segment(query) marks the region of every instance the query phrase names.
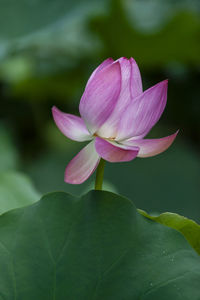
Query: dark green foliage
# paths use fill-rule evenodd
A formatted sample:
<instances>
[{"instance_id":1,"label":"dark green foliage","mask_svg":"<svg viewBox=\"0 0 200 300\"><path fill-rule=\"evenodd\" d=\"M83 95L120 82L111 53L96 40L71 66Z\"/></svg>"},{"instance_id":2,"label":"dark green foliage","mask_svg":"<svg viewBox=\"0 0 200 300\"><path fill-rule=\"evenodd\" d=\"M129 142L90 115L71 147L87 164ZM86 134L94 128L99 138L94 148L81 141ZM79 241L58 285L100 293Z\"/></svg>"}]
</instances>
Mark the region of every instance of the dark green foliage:
<instances>
[{"instance_id":1,"label":"dark green foliage","mask_svg":"<svg viewBox=\"0 0 200 300\"><path fill-rule=\"evenodd\" d=\"M81 198L76 198L64 193L55 193L47 195L34 205L9 212L0 217L0 264L1 268L0 287L1 298L5 300L50 299L68 300L95 299L124 300L131 299L169 299L180 300L189 299L198 300L200 296L199 284L200 278L200 258L179 232L147 219L138 213L133 203L127 199L108 192L93 191Z\"/></svg>"}]
</instances>

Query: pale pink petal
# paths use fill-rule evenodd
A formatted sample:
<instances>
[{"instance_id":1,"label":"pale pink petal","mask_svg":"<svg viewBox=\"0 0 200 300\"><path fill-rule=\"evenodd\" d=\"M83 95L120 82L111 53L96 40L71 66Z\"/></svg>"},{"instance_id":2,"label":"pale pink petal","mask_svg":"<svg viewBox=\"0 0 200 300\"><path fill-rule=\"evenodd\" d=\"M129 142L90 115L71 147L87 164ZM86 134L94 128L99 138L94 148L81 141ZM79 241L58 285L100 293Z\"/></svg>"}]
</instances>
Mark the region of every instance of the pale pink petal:
<instances>
[{"instance_id":1,"label":"pale pink petal","mask_svg":"<svg viewBox=\"0 0 200 300\"><path fill-rule=\"evenodd\" d=\"M150 88L136 98L126 109L123 113L121 117L118 129L118 133L116 139L119 141L133 137L145 136L150 130L157 122L161 116L166 105L167 97L167 85L168 81L164 80Z\"/></svg>"},{"instance_id":2,"label":"pale pink petal","mask_svg":"<svg viewBox=\"0 0 200 300\"><path fill-rule=\"evenodd\" d=\"M89 130L93 135L108 118L112 112L117 102L120 91L121 85L121 75L120 66L118 62L107 65L99 73L98 71L88 84L85 90L81 99L79 107L80 113L86 124Z\"/></svg>"},{"instance_id":3,"label":"pale pink petal","mask_svg":"<svg viewBox=\"0 0 200 300\"><path fill-rule=\"evenodd\" d=\"M133 150L128 150L130 147L126 147L129 148L125 150L126 146L114 145L114 144L107 141L98 137L95 140L95 144L96 150L101 157L106 160L110 162L121 162L130 161L134 159L137 156L139 149L138 147L132 147L130 148Z\"/></svg>"},{"instance_id":4,"label":"pale pink petal","mask_svg":"<svg viewBox=\"0 0 200 300\"><path fill-rule=\"evenodd\" d=\"M139 152L137 156L140 157L149 157L154 156L161 153L169 148L171 144L172 144L178 133L178 130L177 132L169 136L163 138L157 139L148 139L134 140L136 139L131 140L123 141L123 145L124 144L128 146L138 146L139 148Z\"/></svg>"},{"instance_id":5,"label":"pale pink petal","mask_svg":"<svg viewBox=\"0 0 200 300\"><path fill-rule=\"evenodd\" d=\"M86 83L86 88L87 86L97 73L103 69L105 67L109 65L115 61L111 58L107 58L109 59L104 60L93 72L88 80L87 85Z\"/></svg>"},{"instance_id":6,"label":"pale pink petal","mask_svg":"<svg viewBox=\"0 0 200 300\"><path fill-rule=\"evenodd\" d=\"M114 109L109 117L98 131L97 134L102 137L107 138L114 138L117 134L117 129L118 125L121 115L128 104L130 104L132 99L131 96L131 84L133 84L132 74L133 70L131 60L127 60L129 59L123 57L118 60L120 64L121 72L121 90L119 95L118 100ZM137 86L136 89L138 88Z\"/></svg>"},{"instance_id":7,"label":"pale pink petal","mask_svg":"<svg viewBox=\"0 0 200 300\"><path fill-rule=\"evenodd\" d=\"M64 135L73 140L78 141L85 141L93 139L88 131L86 126L84 122L80 117L70 114L64 113L54 106L52 109L52 112L54 120L57 126Z\"/></svg>"},{"instance_id":8,"label":"pale pink petal","mask_svg":"<svg viewBox=\"0 0 200 300\"><path fill-rule=\"evenodd\" d=\"M79 152L69 163L66 168L65 173L65 182L72 184L80 184L82 183L89 178L90 175L94 172L98 165L99 164L100 158L95 149L94 142L95 141L92 141Z\"/></svg>"},{"instance_id":9,"label":"pale pink petal","mask_svg":"<svg viewBox=\"0 0 200 300\"><path fill-rule=\"evenodd\" d=\"M130 83L131 95L133 100L143 92L142 83L142 81L140 71L138 66L136 62L133 58L130 58L131 68L131 74Z\"/></svg>"}]
</instances>

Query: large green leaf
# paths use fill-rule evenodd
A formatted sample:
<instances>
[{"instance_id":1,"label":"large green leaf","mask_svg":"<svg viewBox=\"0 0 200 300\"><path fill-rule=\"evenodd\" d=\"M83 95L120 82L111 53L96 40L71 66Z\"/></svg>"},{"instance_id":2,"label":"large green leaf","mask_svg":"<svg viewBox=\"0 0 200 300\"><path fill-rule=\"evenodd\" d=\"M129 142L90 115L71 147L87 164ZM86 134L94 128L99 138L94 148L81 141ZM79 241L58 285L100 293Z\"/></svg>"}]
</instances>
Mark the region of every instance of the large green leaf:
<instances>
[{"instance_id":1,"label":"large green leaf","mask_svg":"<svg viewBox=\"0 0 200 300\"><path fill-rule=\"evenodd\" d=\"M98 191L92 191L82 198L76 198L64 193L55 193L47 195L43 199L32 206L15 210L0 216L0 263L1 267L0 288L1 299L8 300L15 299L24 300L57 299L62 300L101 299L118 300L139 299L146 300L167 299L182 300L187 299L200 300L199 284L200 280L200 258L179 232L150 220L139 214L131 201L111 193Z\"/></svg>"},{"instance_id":2,"label":"large green leaf","mask_svg":"<svg viewBox=\"0 0 200 300\"><path fill-rule=\"evenodd\" d=\"M160 214L161 215L156 216L152 216L148 214L144 211L143 210L139 210L140 213L148 218L157 222L175 229L181 232L196 251L200 254L200 225L196 223L196 222L185 217L177 214L168 212Z\"/></svg>"},{"instance_id":3,"label":"large green leaf","mask_svg":"<svg viewBox=\"0 0 200 300\"><path fill-rule=\"evenodd\" d=\"M35 190L31 182L28 177L23 174L19 173L20 172L8 171L10 172L6 172L0 173L0 214L12 209L22 207L28 205L29 205L40 199L39 193Z\"/></svg>"}]
</instances>

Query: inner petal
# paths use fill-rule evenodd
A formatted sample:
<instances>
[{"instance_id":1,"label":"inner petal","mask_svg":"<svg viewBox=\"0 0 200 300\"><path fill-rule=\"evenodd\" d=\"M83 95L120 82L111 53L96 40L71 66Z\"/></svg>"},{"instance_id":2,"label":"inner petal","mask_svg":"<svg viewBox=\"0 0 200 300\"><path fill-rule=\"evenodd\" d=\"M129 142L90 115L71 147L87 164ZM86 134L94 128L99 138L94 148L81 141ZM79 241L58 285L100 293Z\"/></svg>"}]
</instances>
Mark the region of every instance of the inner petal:
<instances>
[{"instance_id":1,"label":"inner petal","mask_svg":"<svg viewBox=\"0 0 200 300\"><path fill-rule=\"evenodd\" d=\"M95 143L95 147L98 154L104 159L110 162L123 162L133 160L137 155L139 151L139 147L132 147L124 145L118 144L115 142L108 139L107 140L97 137L96 136Z\"/></svg>"}]
</instances>

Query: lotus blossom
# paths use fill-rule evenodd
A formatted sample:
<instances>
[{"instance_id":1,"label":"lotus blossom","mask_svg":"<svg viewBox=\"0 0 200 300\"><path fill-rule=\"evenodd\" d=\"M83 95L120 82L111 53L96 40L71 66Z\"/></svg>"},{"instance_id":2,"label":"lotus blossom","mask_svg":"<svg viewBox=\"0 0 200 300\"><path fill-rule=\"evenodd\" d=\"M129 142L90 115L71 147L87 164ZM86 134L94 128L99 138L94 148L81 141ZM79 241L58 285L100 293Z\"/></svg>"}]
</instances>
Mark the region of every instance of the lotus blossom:
<instances>
[{"instance_id":1,"label":"lotus blossom","mask_svg":"<svg viewBox=\"0 0 200 300\"><path fill-rule=\"evenodd\" d=\"M166 137L157 139L144 139L153 126L157 123L161 116L166 105L167 97L167 89L168 81L166 80L160 82L143 92L140 72L137 64L133 58L121 58L115 61L111 58L108 58L94 70L87 83L79 105L80 117L70 114L62 112L56 107L52 108L54 120L57 126L64 135L69 138L76 141L90 141L69 163L66 168L65 175L65 182L73 184L79 184L85 181L94 172L102 158L107 161L112 162L125 162L130 161L137 157L147 157L154 156L166 150L173 142L178 132Z\"/></svg>"}]
</instances>

